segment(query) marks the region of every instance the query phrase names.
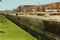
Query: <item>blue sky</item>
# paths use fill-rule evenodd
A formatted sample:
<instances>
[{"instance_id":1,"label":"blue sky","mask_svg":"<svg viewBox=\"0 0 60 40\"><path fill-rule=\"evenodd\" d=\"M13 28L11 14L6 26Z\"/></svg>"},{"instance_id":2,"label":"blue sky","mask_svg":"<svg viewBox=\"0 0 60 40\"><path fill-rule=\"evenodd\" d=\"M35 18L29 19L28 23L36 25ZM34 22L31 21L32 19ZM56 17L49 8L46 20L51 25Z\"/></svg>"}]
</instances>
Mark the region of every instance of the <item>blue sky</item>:
<instances>
[{"instance_id":1,"label":"blue sky","mask_svg":"<svg viewBox=\"0 0 60 40\"><path fill-rule=\"evenodd\" d=\"M38 5L39 3L42 4L46 4L54 2L60 2L60 0L2 0L0 3L0 10L10 10L16 8L21 5Z\"/></svg>"}]
</instances>

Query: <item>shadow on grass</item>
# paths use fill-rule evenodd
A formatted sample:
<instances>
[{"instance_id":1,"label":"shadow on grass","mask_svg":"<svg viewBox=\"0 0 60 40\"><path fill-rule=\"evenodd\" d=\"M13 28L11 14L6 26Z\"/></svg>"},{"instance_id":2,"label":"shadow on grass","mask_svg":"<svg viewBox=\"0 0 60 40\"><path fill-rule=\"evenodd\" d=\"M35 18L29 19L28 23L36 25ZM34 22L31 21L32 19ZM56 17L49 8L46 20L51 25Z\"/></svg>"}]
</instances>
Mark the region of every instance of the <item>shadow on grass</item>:
<instances>
[{"instance_id":1,"label":"shadow on grass","mask_svg":"<svg viewBox=\"0 0 60 40\"><path fill-rule=\"evenodd\" d=\"M6 33L4 31L0 31L0 33Z\"/></svg>"}]
</instances>

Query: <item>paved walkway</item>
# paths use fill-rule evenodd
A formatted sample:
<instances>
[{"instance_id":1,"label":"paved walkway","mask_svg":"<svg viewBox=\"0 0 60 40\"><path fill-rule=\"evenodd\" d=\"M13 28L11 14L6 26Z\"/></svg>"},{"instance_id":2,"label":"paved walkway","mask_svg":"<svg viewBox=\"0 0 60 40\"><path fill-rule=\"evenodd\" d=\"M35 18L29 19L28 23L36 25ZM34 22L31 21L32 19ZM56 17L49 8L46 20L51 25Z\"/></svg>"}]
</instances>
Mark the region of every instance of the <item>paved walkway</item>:
<instances>
[{"instance_id":1,"label":"paved walkway","mask_svg":"<svg viewBox=\"0 0 60 40\"><path fill-rule=\"evenodd\" d=\"M18 16L23 16L32 18L44 20L51 21L55 21L60 22L60 16L56 15L58 16L54 15L56 16L43 16L31 15L20 15Z\"/></svg>"}]
</instances>

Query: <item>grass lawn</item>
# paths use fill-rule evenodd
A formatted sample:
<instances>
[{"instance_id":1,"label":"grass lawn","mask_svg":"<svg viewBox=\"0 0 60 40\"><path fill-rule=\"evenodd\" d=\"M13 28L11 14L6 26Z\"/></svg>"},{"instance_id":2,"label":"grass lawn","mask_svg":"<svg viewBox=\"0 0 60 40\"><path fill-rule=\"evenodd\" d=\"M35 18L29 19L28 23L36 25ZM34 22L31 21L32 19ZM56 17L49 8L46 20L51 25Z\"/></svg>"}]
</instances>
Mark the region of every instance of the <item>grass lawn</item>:
<instances>
[{"instance_id":1,"label":"grass lawn","mask_svg":"<svg viewBox=\"0 0 60 40\"><path fill-rule=\"evenodd\" d=\"M1 15L0 16L0 40L37 40L37 39L33 37L28 33L22 29L20 28L9 20L5 17Z\"/></svg>"}]
</instances>

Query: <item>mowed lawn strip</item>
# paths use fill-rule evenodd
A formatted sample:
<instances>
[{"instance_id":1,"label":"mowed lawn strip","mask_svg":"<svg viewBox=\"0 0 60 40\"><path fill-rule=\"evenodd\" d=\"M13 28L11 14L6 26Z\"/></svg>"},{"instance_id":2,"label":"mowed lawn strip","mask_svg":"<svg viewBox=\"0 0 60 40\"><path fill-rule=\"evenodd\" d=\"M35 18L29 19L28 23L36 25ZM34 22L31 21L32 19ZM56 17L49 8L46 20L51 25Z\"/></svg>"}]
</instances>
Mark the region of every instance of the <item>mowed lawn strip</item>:
<instances>
[{"instance_id":1,"label":"mowed lawn strip","mask_svg":"<svg viewBox=\"0 0 60 40\"><path fill-rule=\"evenodd\" d=\"M37 39L33 37L28 33L22 29L20 28L9 20L4 16L0 15L0 40L37 40Z\"/></svg>"}]
</instances>

